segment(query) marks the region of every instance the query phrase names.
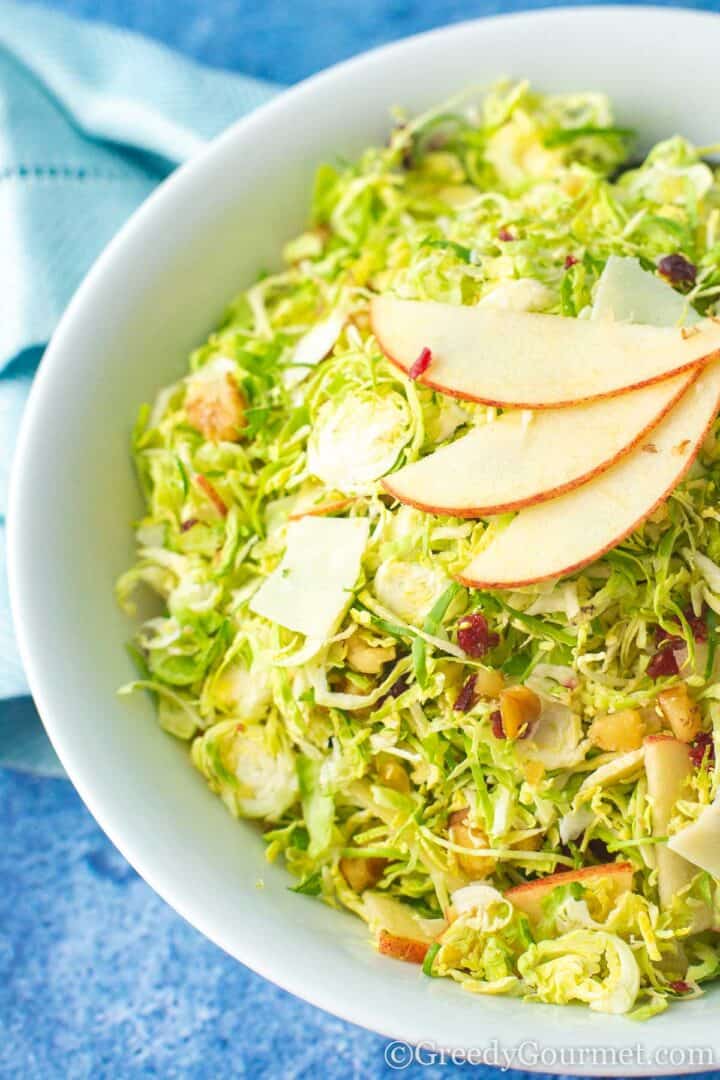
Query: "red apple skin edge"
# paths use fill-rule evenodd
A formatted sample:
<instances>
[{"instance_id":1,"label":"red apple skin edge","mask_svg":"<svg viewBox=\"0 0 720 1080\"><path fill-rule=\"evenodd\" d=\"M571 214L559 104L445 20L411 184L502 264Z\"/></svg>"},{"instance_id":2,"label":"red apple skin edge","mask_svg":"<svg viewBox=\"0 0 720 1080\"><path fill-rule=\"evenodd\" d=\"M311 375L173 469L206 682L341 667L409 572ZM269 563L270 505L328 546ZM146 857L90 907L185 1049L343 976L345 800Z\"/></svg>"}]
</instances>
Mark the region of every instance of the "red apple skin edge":
<instances>
[{"instance_id":1,"label":"red apple skin edge","mask_svg":"<svg viewBox=\"0 0 720 1080\"><path fill-rule=\"evenodd\" d=\"M577 478L532 496L501 504L466 508L439 507L416 500L410 499L394 490L391 477L382 480L382 486L388 493L400 502L425 512L467 518L490 516L517 510L546 501L567 493L584 484L606 471L639 446L644 439L652 432L689 390L699 377L702 369L697 365L697 370L693 372L692 377L663 408L660 413L645 426L630 443L613 456Z\"/></svg>"},{"instance_id":2,"label":"red apple skin edge","mask_svg":"<svg viewBox=\"0 0 720 1080\"><path fill-rule=\"evenodd\" d=\"M508 890L504 894L506 898L511 898L534 893L541 887L543 891L567 884L600 877L627 876L631 879L634 872L632 864L628 862L621 862L588 867L579 870L561 872L518 885Z\"/></svg>"},{"instance_id":3,"label":"red apple skin edge","mask_svg":"<svg viewBox=\"0 0 720 1080\"><path fill-rule=\"evenodd\" d=\"M716 350L701 359L688 362L670 371L666 371L656 376L607 392L583 398L549 403L505 401L482 396L477 396L450 388L434 381L426 372L419 376L415 381L424 386L458 399L505 409L512 408L534 410L571 407L582 403L614 397L632 390L644 387L690 370L695 367L700 368L720 357L720 350ZM370 323L373 334L381 351L389 362L407 375L411 365L405 365L395 358L384 345L374 321L371 304L370 313ZM432 370L432 364L428 370Z\"/></svg>"},{"instance_id":4,"label":"red apple skin edge","mask_svg":"<svg viewBox=\"0 0 720 1080\"><path fill-rule=\"evenodd\" d=\"M344 510L356 500L349 498L339 500L311 507L306 510L293 513L288 516L288 521L295 521L300 520L306 517L316 517L329 515Z\"/></svg>"},{"instance_id":5,"label":"red apple skin edge","mask_svg":"<svg viewBox=\"0 0 720 1080\"><path fill-rule=\"evenodd\" d=\"M665 742L680 743L680 741L675 736L668 734L652 734L645 737L643 741L645 744L650 743L661 743ZM681 743L682 745L687 746L687 744Z\"/></svg>"},{"instance_id":6,"label":"red apple skin edge","mask_svg":"<svg viewBox=\"0 0 720 1080\"><path fill-rule=\"evenodd\" d=\"M469 588L506 590L519 588L524 586L564 577L581 569L613 549L625 539L662 504L683 479L692 465L716 418L720 401L719 397L713 414L700 435L688 459L664 493L627 529L611 542L591 555L562 570L536 577L509 582L496 582L471 580L461 575L456 575L458 581Z\"/></svg>"},{"instance_id":7,"label":"red apple skin edge","mask_svg":"<svg viewBox=\"0 0 720 1080\"><path fill-rule=\"evenodd\" d=\"M378 936L378 950L380 954L411 963L422 964L429 949L429 945L419 941L394 935L383 929Z\"/></svg>"}]
</instances>

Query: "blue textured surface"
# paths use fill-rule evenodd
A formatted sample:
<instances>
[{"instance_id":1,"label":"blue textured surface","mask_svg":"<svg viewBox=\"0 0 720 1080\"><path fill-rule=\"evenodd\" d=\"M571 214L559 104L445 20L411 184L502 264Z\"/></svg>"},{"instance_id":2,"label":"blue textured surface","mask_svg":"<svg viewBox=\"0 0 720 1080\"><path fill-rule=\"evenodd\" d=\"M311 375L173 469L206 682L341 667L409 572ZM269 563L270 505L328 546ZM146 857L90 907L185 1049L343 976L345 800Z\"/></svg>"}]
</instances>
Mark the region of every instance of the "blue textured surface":
<instances>
[{"instance_id":1,"label":"blue textured surface","mask_svg":"<svg viewBox=\"0 0 720 1080\"><path fill-rule=\"evenodd\" d=\"M442 25L484 15L570 4L574 0L559 0L559 4L544 0L299 0L293 4L290 0L53 0L51 5L85 17L105 19L156 37L202 61L282 83L293 82L342 59L379 44ZM683 6L701 9L718 9L718 1L677 4L656 0L661 6Z\"/></svg>"},{"instance_id":2,"label":"blue textured surface","mask_svg":"<svg viewBox=\"0 0 720 1080\"><path fill-rule=\"evenodd\" d=\"M251 973L201 937L151 892L97 828L67 781L42 779L6 772L0 775L0 819L3 823L0 905L0 1076L19 1080L121 1077L245 1077L382 1076L384 1041L305 1005Z\"/></svg>"},{"instance_id":3,"label":"blue textured surface","mask_svg":"<svg viewBox=\"0 0 720 1080\"><path fill-rule=\"evenodd\" d=\"M383 1062L384 1040L336 1020L288 996L234 962L192 930L149 890L102 835L68 782L24 776L6 770L0 778L0 1078L76 1078L193 1077L378 1077L393 1074ZM544 3L447 0L309 0L291 5L285 0L56 0L52 7L145 32L205 62L288 83L367 47L444 23L483 14L548 6ZM431 1079L454 1072L454 1066L410 1067L403 1075ZM720 1L685 6L718 9Z\"/></svg>"}]
</instances>

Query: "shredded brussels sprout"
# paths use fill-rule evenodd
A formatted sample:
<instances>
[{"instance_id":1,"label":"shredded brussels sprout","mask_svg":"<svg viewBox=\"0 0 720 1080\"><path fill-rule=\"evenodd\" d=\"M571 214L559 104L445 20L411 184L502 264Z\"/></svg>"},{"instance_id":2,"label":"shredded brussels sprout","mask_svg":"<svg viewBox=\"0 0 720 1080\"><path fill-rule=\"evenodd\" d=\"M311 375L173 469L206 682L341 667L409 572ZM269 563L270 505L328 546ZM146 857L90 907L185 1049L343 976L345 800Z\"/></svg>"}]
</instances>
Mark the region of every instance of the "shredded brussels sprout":
<instances>
[{"instance_id":1,"label":"shredded brussels sprout","mask_svg":"<svg viewBox=\"0 0 720 1080\"><path fill-rule=\"evenodd\" d=\"M717 642L720 613L720 428L714 427L687 479L626 541L569 579L501 594L467 590L453 578L509 519L468 520L427 514L392 501L380 478L495 418L497 410L453 399L409 379L385 360L370 330L367 305L375 292L462 305L481 303L572 318L589 318L601 274L612 256L663 287L693 317L714 313L720 290L720 174L684 138L672 136L630 167L632 138L601 93L541 96L524 83L498 85L479 103L465 97L412 120L398 114L386 145L370 149L357 161L321 165L317 172L309 229L284 247L285 265L235 298L218 329L190 358L190 372L140 411L131 446L147 511L136 527L137 561L117 585L118 600L131 615L143 589L160 600L133 639L139 687L153 693L161 726L189 745L191 760L234 815L262 820L269 860L282 856L301 893L345 906L366 920L384 953L424 961L426 975L451 977L470 990L650 1017L720 974L718 880L698 866L665 908L658 893L665 839L695 822L719 795L715 746L720 728ZM692 770L668 817L667 835L658 835L643 738L672 731L662 692L684 685L693 709ZM631 891L606 889L601 872L550 885L537 919L504 894L556 873L629 862ZM523 686L535 712L515 738L503 727L502 693ZM624 712L625 745L615 746L603 718ZM288 535L303 538L288 554Z\"/></svg>"}]
</instances>

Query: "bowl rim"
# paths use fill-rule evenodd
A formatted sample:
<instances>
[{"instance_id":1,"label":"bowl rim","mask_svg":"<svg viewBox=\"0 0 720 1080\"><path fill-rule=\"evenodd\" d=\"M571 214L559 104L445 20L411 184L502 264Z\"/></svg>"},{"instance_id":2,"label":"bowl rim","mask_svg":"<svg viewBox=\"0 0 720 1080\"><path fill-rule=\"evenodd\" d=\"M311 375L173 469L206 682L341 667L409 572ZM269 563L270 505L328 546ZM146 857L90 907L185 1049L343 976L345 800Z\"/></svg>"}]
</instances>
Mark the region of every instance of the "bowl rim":
<instances>
[{"instance_id":1,"label":"bowl rim","mask_svg":"<svg viewBox=\"0 0 720 1080\"><path fill-rule=\"evenodd\" d=\"M426 39L435 39L439 44L471 28L476 31L512 21L529 27L571 18L578 20L635 19L644 15L667 21L692 21L717 28L720 23L717 12L652 4L602 4L585 6L567 5L467 19L390 41L334 64L286 89L233 123L161 182L131 215L90 267L64 312L40 362L26 403L11 469L7 519L7 558L10 605L19 651L32 696L52 744L70 780L97 823L140 876L173 910L224 952L238 960L200 909L187 902L134 845L132 837L123 835L83 767L82 760L66 743L63 724L44 688L42 658L36 654L28 624L30 607L23 565L23 476L33 455L48 381L63 359L65 340L82 318L86 300L119 254L139 237L160 203L175 201L182 204L185 194L232 142L262 128L268 118L283 111L289 101L298 101L371 61L402 55ZM389 1020L369 1003L334 1000L321 981L309 988L290 962L281 970L271 963L264 964L262 948L248 940L241 962L271 983L334 1016L389 1039L416 1046L421 1040L395 1030ZM630 1066L629 1076L675 1075L676 1069L655 1065L644 1068ZM561 1063L560 1069L554 1066L556 1075L608 1075L607 1071L585 1070ZM522 1063L523 1071L545 1073L543 1065ZM706 1071L705 1064L684 1069L684 1074Z\"/></svg>"}]
</instances>

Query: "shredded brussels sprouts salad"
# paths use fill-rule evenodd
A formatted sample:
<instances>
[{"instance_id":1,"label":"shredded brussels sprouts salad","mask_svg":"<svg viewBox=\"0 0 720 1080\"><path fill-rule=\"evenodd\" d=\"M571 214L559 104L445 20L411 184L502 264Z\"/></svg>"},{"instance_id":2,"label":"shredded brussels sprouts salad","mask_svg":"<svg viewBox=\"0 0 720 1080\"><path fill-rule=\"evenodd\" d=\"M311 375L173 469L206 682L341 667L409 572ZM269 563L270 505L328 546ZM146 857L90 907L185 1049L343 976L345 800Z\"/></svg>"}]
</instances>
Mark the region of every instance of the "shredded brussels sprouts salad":
<instances>
[{"instance_id":1,"label":"shredded brussels sprouts salad","mask_svg":"<svg viewBox=\"0 0 720 1080\"><path fill-rule=\"evenodd\" d=\"M615 125L609 102L601 93L542 96L525 84L504 83L476 103L470 94L413 120L397 113L386 145L317 169L309 229L285 246L283 270L263 277L233 302L216 332L190 357L190 372L139 411L132 449L147 510L137 527L137 563L118 582L119 602L132 614L141 585L159 597L161 612L139 626L132 649L141 677L121 692L150 691L163 729L187 743L191 759L234 816L261 821L269 860L284 859L298 892L350 910L365 920L380 952L420 964L425 977L449 977L470 990L648 1018L720 975L720 815L715 747L720 724L717 642L720 611L720 428L714 426L686 478L626 540L570 577L513 590L480 591L460 585L455 576L513 515L477 520L427 513L395 501L381 479L498 417L499 410L434 391L387 362L369 326L369 303L375 294L586 319L604 302L622 319L651 307L657 324L713 315L720 290L720 173L704 160L710 151L673 136L632 164L632 132Z\"/></svg>"}]
</instances>

